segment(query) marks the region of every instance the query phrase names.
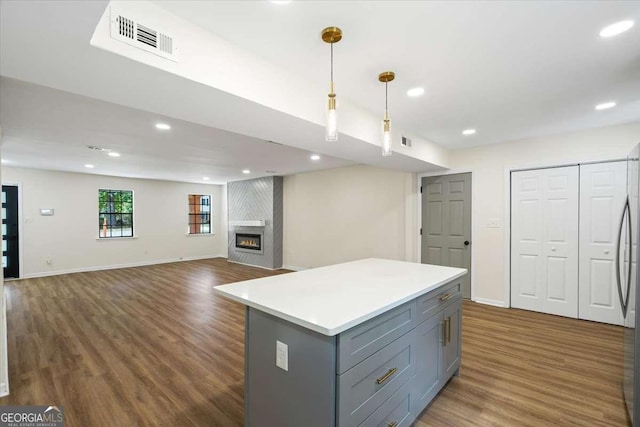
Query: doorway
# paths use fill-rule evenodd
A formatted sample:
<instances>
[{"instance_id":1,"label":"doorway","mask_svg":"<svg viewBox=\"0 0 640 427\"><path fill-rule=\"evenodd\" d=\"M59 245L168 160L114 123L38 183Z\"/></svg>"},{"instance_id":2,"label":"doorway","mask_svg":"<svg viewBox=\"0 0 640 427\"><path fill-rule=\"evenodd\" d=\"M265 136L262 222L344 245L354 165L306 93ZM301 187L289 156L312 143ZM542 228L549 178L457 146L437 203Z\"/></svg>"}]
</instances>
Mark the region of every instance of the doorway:
<instances>
[{"instance_id":1,"label":"doorway","mask_svg":"<svg viewBox=\"0 0 640 427\"><path fill-rule=\"evenodd\" d=\"M471 173L465 173L430 177L423 177L421 183L422 224L421 233L421 263L464 268L470 272L464 276L462 285L463 297L469 299L471 295L471 191L472 180Z\"/></svg>"},{"instance_id":2,"label":"doorway","mask_svg":"<svg viewBox=\"0 0 640 427\"><path fill-rule=\"evenodd\" d=\"M3 185L1 198L2 204L2 262L4 278L19 278L19 227L18 204L18 187L11 185Z\"/></svg>"}]
</instances>

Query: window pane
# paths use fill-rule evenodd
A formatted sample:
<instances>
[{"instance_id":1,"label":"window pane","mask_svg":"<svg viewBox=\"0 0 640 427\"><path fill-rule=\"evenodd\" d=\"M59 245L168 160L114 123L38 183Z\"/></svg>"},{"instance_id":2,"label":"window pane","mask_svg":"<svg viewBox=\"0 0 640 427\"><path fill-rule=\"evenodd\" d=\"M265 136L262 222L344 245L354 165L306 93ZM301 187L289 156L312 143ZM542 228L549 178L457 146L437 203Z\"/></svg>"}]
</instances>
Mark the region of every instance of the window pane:
<instances>
[{"instance_id":1,"label":"window pane","mask_svg":"<svg viewBox=\"0 0 640 427\"><path fill-rule=\"evenodd\" d=\"M99 237L133 237L133 192L124 190L111 190L99 189Z\"/></svg>"}]
</instances>

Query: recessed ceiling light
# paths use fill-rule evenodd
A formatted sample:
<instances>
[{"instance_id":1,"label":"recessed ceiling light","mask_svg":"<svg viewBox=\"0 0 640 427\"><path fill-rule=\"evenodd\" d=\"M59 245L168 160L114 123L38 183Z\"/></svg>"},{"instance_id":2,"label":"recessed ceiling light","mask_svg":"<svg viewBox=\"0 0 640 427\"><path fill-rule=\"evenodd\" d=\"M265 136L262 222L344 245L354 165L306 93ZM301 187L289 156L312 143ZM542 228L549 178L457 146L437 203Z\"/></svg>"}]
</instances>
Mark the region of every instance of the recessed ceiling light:
<instances>
[{"instance_id":1,"label":"recessed ceiling light","mask_svg":"<svg viewBox=\"0 0 640 427\"><path fill-rule=\"evenodd\" d=\"M242 173L245 174L249 174L251 173L250 170L246 169L242 170Z\"/></svg>"},{"instance_id":2,"label":"recessed ceiling light","mask_svg":"<svg viewBox=\"0 0 640 427\"><path fill-rule=\"evenodd\" d=\"M156 123L155 126L157 129L162 130L170 130L171 128L172 127L168 124L164 123Z\"/></svg>"},{"instance_id":3,"label":"recessed ceiling light","mask_svg":"<svg viewBox=\"0 0 640 427\"><path fill-rule=\"evenodd\" d=\"M115 152L111 151L113 152L108 152L107 154L112 157L120 157L120 153L116 152Z\"/></svg>"},{"instance_id":4,"label":"recessed ceiling light","mask_svg":"<svg viewBox=\"0 0 640 427\"><path fill-rule=\"evenodd\" d=\"M416 88L409 89L407 92L407 96L412 97L417 97L423 95L425 91L424 88L420 87L416 87Z\"/></svg>"},{"instance_id":5,"label":"recessed ceiling light","mask_svg":"<svg viewBox=\"0 0 640 427\"><path fill-rule=\"evenodd\" d=\"M93 164L85 164L84 167L87 168L91 169L95 167L94 166Z\"/></svg>"},{"instance_id":6,"label":"recessed ceiling light","mask_svg":"<svg viewBox=\"0 0 640 427\"><path fill-rule=\"evenodd\" d=\"M6 159L2 158L4 159L0 159L0 162L3 164L10 163L10 161Z\"/></svg>"},{"instance_id":7,"label":"recessed ceiling light","mask_svg":"<svg viewBox=\"0 0 640 427\"><path fill-rule=\"evenodd\" d=\"M204 180L205 180L205 181L210 179L211 178L204 176L206 177L201 178Z\"/></svg>"},{"instance_id":8,"label":"recessed ceiling light","mask_svg":"<svg viewBox=\"0 0 640 427\"><path fill-rule=\"evenodd\" d=\"M467 129L462 131L462 135L466 135L466 136L475 134L476 132L476 130L474 129Z\"/></svg>"},{"instance_id":9,"label":"recessed ceiling light","mask_svg":"<svg viewBox=\"0 0 640 427\"><path fill-rule=\"evenodd\" d=\"M625 20L610 25L602 29L600 33L600 37L606 38L615 36L627 31L634 26L634 21L630 20Z\"/></svg>"},{"instance_id":10,"label":"recessed ceiling light","mask_svg":"<svg viewBox=\"0 0 640 427\"><path fill-rule=\"evenodd\" d=\"M596 105L595 108L597 110L603 110L612 108L616 106L616 103L614 102L607 102Z\"/></svg>"},{"instance_id":11,"label":"recessed ceiling light","mask_svg":"<svg viewBox=\"0 0 640 427\"><path fill-rule=\"evenodd\" d=\"M314 154L310 156L310 159L315 161L320 160L320 156L316 154Z\"/></svg>"}]
</instances>

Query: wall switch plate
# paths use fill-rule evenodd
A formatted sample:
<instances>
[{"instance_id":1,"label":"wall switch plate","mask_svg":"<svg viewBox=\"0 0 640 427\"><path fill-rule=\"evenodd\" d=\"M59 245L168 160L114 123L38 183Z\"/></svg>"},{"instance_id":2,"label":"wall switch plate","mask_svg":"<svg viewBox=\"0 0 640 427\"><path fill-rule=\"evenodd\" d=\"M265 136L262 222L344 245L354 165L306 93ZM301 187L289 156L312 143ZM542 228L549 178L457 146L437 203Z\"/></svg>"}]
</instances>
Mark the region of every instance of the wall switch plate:
<instances>
[{"instance_id":1,"label":"wall switch plate","mask_svg":"<svg viewBox=\"0 0 640 427\"><path fill-rule=\"evenodd\" d=\"M276 341L276 366L284 370L284 371L288 371L288 345L279 341Z\"/></svg>"}]
</instances>

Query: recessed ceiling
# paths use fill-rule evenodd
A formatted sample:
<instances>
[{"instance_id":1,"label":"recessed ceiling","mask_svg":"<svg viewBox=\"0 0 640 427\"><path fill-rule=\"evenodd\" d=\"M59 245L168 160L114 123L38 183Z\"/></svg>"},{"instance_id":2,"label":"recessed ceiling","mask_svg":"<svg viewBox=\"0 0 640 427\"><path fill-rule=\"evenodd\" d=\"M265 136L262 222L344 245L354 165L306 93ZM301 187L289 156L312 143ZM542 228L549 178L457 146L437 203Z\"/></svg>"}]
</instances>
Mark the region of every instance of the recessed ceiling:
<instances>
[{"instance_id":1,"label":"recessed ceiling","mask_svg":"<svg viewBox=\"0 0 640 427\"><path fill-rule=\"evenodd\" d=\"M329 77L329 50L318 34L328 25L341 26L345 37L335 47L335 81L339 99L351 101L381 120L384 106L384 87L376 78L381 71L394 70L397 79L389 87L389 111L395 128L402 127L452 150L640 120L640 59L636 50L640 43L639 26L612 38L601 38L599 32L609 24L630 18L640 23L640 2L548 2L294 1L287 4L259 1L156 1L156 5L228 41L238 48L302 78L309 86L326 94ZM90 173L102 173L105 159L113 174L202 182L205 175L212 183L248 177L241 171L246 168L253 174L285 174L355 163L365 163L409 171L435 170L445 164L398 154L382 159L378 147L341 136L340 144L325 145L321 127L274 108L257 109L256 104L90 45L90 37L108 5L108 1L72 2L48 1L0 2L0 72L5 76L65 91L59 92L13 80L3 80L1 86L14 87L13 99L2 91L3 154L16 165L29 158L31 167L53 168L73 158L74 170L88 172L84 164L95 165ZM105 145L122 154L118 160L87 150L76 159L73 154L81 145ZM71 118L84 117L91 111L118 118L123 124L90 118L87 125ZM616 101L616 108L597 110L593 106L608 101ZM304 150L264 143L263 139L274 139ZM424 88L424 95L409 98L408 89ZM41 120L28 120L31 110L40 114ZM172 129L156 130L157 123L169 124ZM465 129L477 129L476 135L462 135ZM322 154L320 161L310 161L310 154ZM50 110L38 105L43 96ZM317 105L323 105L326 97L318 96ZM144 131L135 126L146 119ZM263 138L261 133L272 133L275 138ZM20 89L32 95L23 100ZM60 123L53 123L48 116L59 117ZM247 156L257 163L243 164Z\"/></svg>"},{"instance_id":2,"label":"recessed ceiling","mask_svg":"<svg viewBox=\"0 0 640 427\"><path fill-rule=\"evenodd\" d=\"M389 107L392 120L427 139L450 148L461 148L579 130L640 120L640 29L637 25L627 32L606 40L599 36L600 31L609 24L624 20L640 21L640 2L513 1L295 1L285 5L256 1L162 1L155 4L275 63L324 86L329 80L329 49L320 39L320 31L327 26L339 26L343 31L343 39L334 47L336 92L379 115L384 111L384 89L376 78L381 71L394 70L397 78L389 88ZM617 108L600 115L592 107L603 99L616 99ZM407 90L417 86L425 87L425 96L408 99ZM479 131L473 138L466 138L460 133L471 125Z\"/></svg>"},{"instance_id":3,"label":"recessed ceiling","mask_svg":"<svg viewBox=\"0 0 640 427\"><path fill-rule=\"evenodd\" d=\"M310 152L176 119L172 119L98 100L7 78L0 78L0 121L3 133L2 154L10 166L176 181L220 184L239 179L272 175L285 175L315 170L345 166L353 163L324 155L321 162L310 161ZM158 130L156 123L170 123L171 129ZM95 147L108 148L112 151L99 151ZM252 174L243 174L245 169L250 169ZM115 152L120 156L112 157Z\"/></svg>"}]
</instances>

